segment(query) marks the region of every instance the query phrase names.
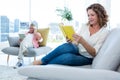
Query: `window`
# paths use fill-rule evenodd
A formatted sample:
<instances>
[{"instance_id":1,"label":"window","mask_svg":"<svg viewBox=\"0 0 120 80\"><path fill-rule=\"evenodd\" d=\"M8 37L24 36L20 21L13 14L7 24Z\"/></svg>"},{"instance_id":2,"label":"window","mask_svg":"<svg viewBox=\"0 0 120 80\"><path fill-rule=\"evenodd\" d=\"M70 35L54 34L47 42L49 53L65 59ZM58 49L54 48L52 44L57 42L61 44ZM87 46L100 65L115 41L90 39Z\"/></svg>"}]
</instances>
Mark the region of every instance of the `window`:
<instances>
[{"instance_id":1,"label":"window","mask_svg":"<svg viewBox=\"0 0 120 80\"><path fill-rule=\"evenodd\" d=\"M23 23L28 23L29 21L29 0L1 0L0 3L0 42L7 41L7 36L11 34L12 33L16 34L15 33L17 32L18 33L20 29L24 28L23 27Z\"/></svg>"},{"instance_id":2,"label":"window","mask_svg":"<svg viewBox=\"0 0 120 80\"><path fill-rule=\"evenodd\" d=\"M57 41L62 41L63 39L64 38L59 35L61 34L58 28L58 23L62 22L61 21L61 19L57 14L55 10L58 8L64 8L65 6L69 8L71 11L73 15L74 22L74 26L78 26L76 28L87 21L87 18L86 9L90 4L95 3L100 3L104 6L108 13L110 21L108 23L109 27L111 27L113 28L119 25L120 25L119 19L120 19L119 15L120 11L116 9L119 7L119 2L114 0L1 0L0 3L0 34L1 32L0 38L0 42L5 41L7 40L7 36L10 35L14 34L13 33L17 35L17 34L19 31L27 29L30 23L30 22L34 22L38 27L38 28L45 27L50 27L51 30L50 35L52 35L52 37L54 37L52 41L54 42Z\"/></svg>"}]
</instances>

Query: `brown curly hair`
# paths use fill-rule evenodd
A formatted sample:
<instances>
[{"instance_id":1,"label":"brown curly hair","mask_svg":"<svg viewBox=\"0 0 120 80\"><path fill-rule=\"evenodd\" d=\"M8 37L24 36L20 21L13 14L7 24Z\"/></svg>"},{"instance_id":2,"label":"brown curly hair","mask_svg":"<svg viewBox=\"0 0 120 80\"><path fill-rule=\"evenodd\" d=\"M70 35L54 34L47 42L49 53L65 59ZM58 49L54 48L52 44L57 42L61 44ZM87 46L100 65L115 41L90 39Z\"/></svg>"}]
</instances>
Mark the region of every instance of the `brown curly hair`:
<instances>
[{"instance_id":1,"label":"brown curly hair","mask_svg":"<svg viewBox=\"0 0 120 80\"><path fill-rule=\"evenodd\" d=\"M97 15L99 20L98 21L98 22L101 28L102 27L105 25L107 26L108 18L108 17L107 13L105 9L102 5L98 3L95 3L91 5L85 10L89 11L87 10L92 9ZM88 23L89 25L89 22Z\"/></svg>"}]
</instances>

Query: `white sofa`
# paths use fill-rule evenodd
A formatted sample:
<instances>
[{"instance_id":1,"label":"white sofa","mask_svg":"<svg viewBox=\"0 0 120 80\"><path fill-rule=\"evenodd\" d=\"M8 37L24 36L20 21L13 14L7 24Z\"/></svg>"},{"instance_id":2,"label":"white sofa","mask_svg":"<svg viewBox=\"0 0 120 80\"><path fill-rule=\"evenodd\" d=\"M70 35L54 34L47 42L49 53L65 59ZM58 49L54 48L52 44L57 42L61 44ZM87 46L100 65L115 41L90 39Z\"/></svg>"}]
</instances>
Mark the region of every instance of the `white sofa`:
<instances>
[{"instance_id":1,"label":"white sofa","mask_svg":"<svg viewBox=\"0 0 120 80\"><path fill-rule=\"evenodd\" d=\"M34 65L22 67L18 69L18 73L25 76L28 76L28 80L120 80L120 67L119 69L120 63L120 28L115 28L110 31L110 33L107 38L103 45L98 54L94 59L92 65L78 66L72 66L56 65Z\"/></svg>"}]
</instances>

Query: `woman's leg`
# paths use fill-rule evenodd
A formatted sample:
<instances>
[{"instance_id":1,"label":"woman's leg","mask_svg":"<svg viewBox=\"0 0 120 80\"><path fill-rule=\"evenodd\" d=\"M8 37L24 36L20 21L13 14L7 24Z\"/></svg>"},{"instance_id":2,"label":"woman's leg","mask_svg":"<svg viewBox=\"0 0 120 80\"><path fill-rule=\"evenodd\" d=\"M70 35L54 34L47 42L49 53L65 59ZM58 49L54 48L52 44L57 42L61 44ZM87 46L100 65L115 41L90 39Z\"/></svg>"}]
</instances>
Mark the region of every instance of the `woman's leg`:
<instances>
[{"instance_id":1,"label":"woman's leg","mask_svg":"<svg viewBox=\"0 0 120 80\"><path fill-rule=\"evenodd\" d=\"M33 47L33 44L26 41L27 42L23 41L22 41L20 45L18 56L18 61L16 65L17 66L19 67L23 65L24 63L24 59L23 61L24 55L26 55L28 53L28 49L27 51L28 47Z\"/></svg>"},{"instance_id":2,"label":"woman's leg","mask_svg":"<svg viewBox=\"0 0 120 80\"><path fill-rule=\"evenodd\" d=\"M43 65L50 63L48 62L55 58L59 56L60 55L68 53L72 53L77 54L78 52L78 48L74 45L71 43L65 43L59 46L49 53L39 61L34 61L33 64L45 64Z\"/></svg>"},{"instance_id":3,"label":"woman's leg","mask_svg":"<svg viewBox=\"0 0 120 80\"><path fill-rule=\"evenodd\" d=\"M18 67L22 66L24 62L23 60L24 54L24 53L27 49L24 44L21 43L20 46L18 56L18 61L16 65Z\"/></svg>"},{"instance_id":4,"label":"woman's leg","mask_svg":"<svg viewBox=\"0 0 120 80\"><path fill-rule=\"evenodd\" d=\"M22 54L28 49L23 45L21 44L19 49L18 58L19 60L23 60L24 55Z\"/></svg>"},{"instance_id":5,"label":"woman's leg","mask_svg":"<svg viewBox=\"0 0 120 80\"><path fill-rule=\"evenodd\" d=\"M63 54L51 60L48 64L58 64L65 65L74 66L78 66L85 65L92 64L92 60L94 59L83 57L85 56L73 54L69 53L66 54Z\"/></svg>"}]
</instances>

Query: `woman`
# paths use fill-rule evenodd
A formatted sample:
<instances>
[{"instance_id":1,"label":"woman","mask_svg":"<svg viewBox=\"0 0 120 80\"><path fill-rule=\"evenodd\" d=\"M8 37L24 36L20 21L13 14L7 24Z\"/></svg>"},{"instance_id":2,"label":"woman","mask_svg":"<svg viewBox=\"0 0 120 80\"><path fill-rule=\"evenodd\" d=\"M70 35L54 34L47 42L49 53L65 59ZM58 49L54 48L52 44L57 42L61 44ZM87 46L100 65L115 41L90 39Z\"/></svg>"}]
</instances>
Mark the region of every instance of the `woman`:
<instances>
[{"instance_id":1,"label":"woman","mask_svg":"<svg viewBox=\"0 0 120 80\"><path fill-rule=\"evenodd\" d=\"M21 41L20 44L19 52L18 57L18 61L16 65L17 67L21 67L23 64L23 59L24 55L28 54L27 53L27 48L30 47L38 48L39 47L39 43L42 39L42 37L40 33L36 31L35 26L34 24L31 24L29 30L26 34L25 38L23 40L19 40Z\"/></svg>"},{"instance_id":2,"label":"woman","mask_svg":"<svg viewBox=\"0 0 120 80\"><path fill-rule=\"evenodd\" d=\"M71 40L67 40L68 42L61 45L56 48L47 55L45 56L40 60L35 61L34 60L33 65L38 65L55 64L67 65L74 66L78 66L91 64L93 59L97 54L103 43L105 39L106 38L109 31L105 28L107 27L108 16L104 8L101 4L96 3L91 5L85 10L87 10L88 18L88 23L82 26L80 30L79 30L77 34L73 34L74 41L72 42L69 41Z\"/></svg>"}]
</instances>

